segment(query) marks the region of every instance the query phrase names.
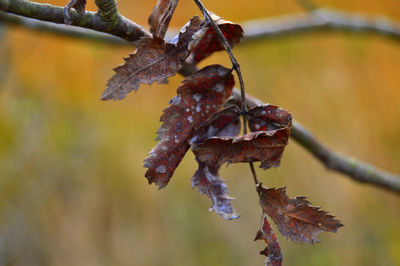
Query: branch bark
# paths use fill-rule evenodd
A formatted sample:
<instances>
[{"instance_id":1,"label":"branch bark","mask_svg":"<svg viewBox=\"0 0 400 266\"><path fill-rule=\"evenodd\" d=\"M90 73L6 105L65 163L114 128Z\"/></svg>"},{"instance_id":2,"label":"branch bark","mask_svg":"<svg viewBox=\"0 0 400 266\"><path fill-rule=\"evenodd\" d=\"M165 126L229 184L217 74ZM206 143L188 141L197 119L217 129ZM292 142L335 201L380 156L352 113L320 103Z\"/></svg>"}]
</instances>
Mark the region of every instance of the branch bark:
<instances>
[{"instance_id":1,"label":"branch bark","mask_svg":"<svg viewBox=\"0 0 400 266\"><path fill-rule=\"evenodd\" d=\"M117 4L115 0L95 0L95 2L99 9L98 14L103 21L110 24L111 28L117 25L118 19L119 14L117 8ZM128 23L130 22L129 20Z\"/></svg>"},{"instance_id":2,"label":"branch bark","mask_svg":"<svg viewBox=\"0 0 400 266\"><path fill-rule=\"evenodd\" d=\"M70 10L71 22L72 25L101 32L108 33L126 40L130 42L136 41L144 36L152 36L140 26L133 22L118 14L117 10L111 7L106 5L107 0L95 0L99 7L99 11L98 13L87 11L82 17L74 10ZM0 11L1 11L39 20L43 21L52 22L59 24L64 24L64 20L63 7L59 7L46 4L42 4L23 0L0 0Z\"/></svg>"},{"instance_id":3,"label":"branch bark","mask_svg":"<svg viewBox=\"0 0 400 266\"><path fill-rule=\"evenodd\" d=\"M337 153L328 148L300 124L296 121L294 121L291 133L291 137L297 141L301 145L308 148L307 149L330 170L336 171L352 177L355 180L360 182L374 184L396 192L400 193L400 176L395 175L382 170L354 158Z\"/></svg>"},{"instance_id":4,"label":"branch bark","mask_svg":"<svg viewBox=\"0 0 400 266\"><path fill-rule=\"evenodd\" d=\"M0 11L0 22L5 23L11 25L21 26L25 28L42 32L60 35L60 36L71 37L84 40L99 42L103 43L119 45L132 46L132 43L119 37L106 33L96 31L79 27L73 26L69 26L62 24L57 24L24 17L16 15L3 12Z\"/></svg>"},{"instance_id":5,"label":"branch bark","mask_svg":"<svg viewBox=\"0 0 400 266\"><path fill-rule=\"evenodd\" d=\"M377 33L393 37L400 40L400 23L379 16L369 17L362 15L357 15L325 9L318 9L304 15L290 15L267 19L262 21L258 20L244 23L245 40L251 40L285 35L313 30L334 29ZM400 193L400 177L376 168L368 164L332 151L323 144L299 123L294 121L291 133L291 137L312 154L329 169L340 172L357 181L376 185ZM97 33L85 31L72 27L60 25L52 25L42 21L52 22L60 24L64 24L63 8L21 0L0 0L0 10L6 12L26 17L18 17L0 13L0 19L5 22L22 24L32 28L37 28L49 31L81 37L85 37L95 40L99 40L105 35ZM120 15L116 8L116 2L112 0L95 0L99 8L99 13L86 12L84 16L80 16L74 11L70 11L72 25L83 28L111 34L129 42L133 42L144 36L152 36L148 32L143 30L140 26ZM196 66L186 64L179 73L185 76L189 75L196 70ZM246 103L250 106L261 104L263 102L247 94ZM236 97L240 103L240 92L236 88L233 94L233 101ZM122 44L124 44L108 37L107 41ZM41 21L32 20L26 18L33 18Z\"/></svg>"}]
</instances>

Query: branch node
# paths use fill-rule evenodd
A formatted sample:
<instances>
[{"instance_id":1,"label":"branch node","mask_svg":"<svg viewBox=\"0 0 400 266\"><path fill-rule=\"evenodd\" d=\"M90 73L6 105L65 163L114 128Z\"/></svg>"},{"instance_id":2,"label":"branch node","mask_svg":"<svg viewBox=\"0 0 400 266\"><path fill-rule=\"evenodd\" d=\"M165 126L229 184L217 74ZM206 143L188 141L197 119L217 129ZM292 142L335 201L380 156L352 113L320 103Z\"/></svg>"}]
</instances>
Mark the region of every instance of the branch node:
<instances>
[{"instance_id":1,"label":"branch node","mask_svg":"<svg viewBox=\"0 0 400 266\"><path fill-rule=\"evenodd\" d=\"M118 14L117 4L115 0L95 0L95 2L99 9L97 14L100 16L101 20L109 24L111 29L115 27L118 23L119 13Z\"/></svg>"}]
</instances>

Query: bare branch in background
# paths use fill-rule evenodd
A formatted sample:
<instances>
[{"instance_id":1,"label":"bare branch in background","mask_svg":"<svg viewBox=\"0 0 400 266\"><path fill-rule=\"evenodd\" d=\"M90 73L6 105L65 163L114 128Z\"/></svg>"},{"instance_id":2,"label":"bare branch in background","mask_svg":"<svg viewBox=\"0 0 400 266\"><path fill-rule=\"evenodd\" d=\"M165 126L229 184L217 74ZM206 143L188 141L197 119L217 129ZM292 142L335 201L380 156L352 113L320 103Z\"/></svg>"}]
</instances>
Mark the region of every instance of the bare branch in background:
<instances>
[{"instance_id":1,"label":"bare branch in background","mask_svg":"<svg viewBox=\"0 0 400 266\"><path fill-rule=\"evenodd\" d=\"M271 18L259 19L241 23L245 33L245 40L250 40L261 39L280 36L284 36L312 31L319 31L334 30L364 33L372 33L384 35L400 40L400 22L388 18L384 16L376 15L368 15L361 13L347 12L326 8L319 8L304 14L297 14L283 15Z\"/></svg>"},{"instance_id":2,"label":"bare branch in background","mask_svg":"<svg viewBox=\"0 0 400 266\"><path fill-rule=\"evenodd\" d=\"M372 184L383 187L396 192L400 193L400 176L389 173L379 169L371 165L354 158L343 155L333 151L320 142L317 138L301 125L298 122L294 121L291 133L291 137L313 154L313 155L325 165L327 169L340 172L351 177L355 180L360 182Z\"/></svg>"},{"instance_id":3,"label":"bare branch in background","mask_svg":"<svg viewBox=\"0 0 400 266\"><path fill-rule=\"evenodd\" d=\"M99 8L99 13L87 12L82 17L74 10L70 11L71 20L72 24L81 28L53 24L48 22L64 24L63 8L21 0L0 0L0 10L20 16L15 16L0 12L0 21L12 24L18 24L28 28L35 29L93 40L125 45L129 42L133 42L144 36L152 36L138 25L120 15L116 8L116 2L112 0L95 0ZM382 16L374 16L337 11L330 9L316 9L306 14L286 15L272 18L250 21L242 23L245 34L245 41L283 36L313 31L328 30L343 30L351 32L367 32L392 37L400 41L400 23ZM357 160L337 153L329 149L299 123L294 121L292 128L291 137L323 163L327 168L344 174L357 181L363 182L386 188L400 194L400 176L389 173ZM179 72L186 77L196 70L196 66L187 64ZM247 95L246 102L250 107L263 102L251 96ZM240 99L240 93L237 89L233 91L234 98ZM110 35L118 37L127 41L119 41Z\"/></svg>"},{"instance_id":4,"label":"bare branch in background","mask_svg":"<svg viewBox=\"0 0 400 266\"><path fill-rule=\"evenodd\" d=\"M400 22L394 20L381 15L368 15L361 13L347 12L326 8L321 8L305 13L281 15L275 17L252 20L240 23L244 30L244 42L252 40L280 37L299 34L307 32L324 31L328 30L377 34L400 40ZM23 17L16 17L0 12L0 21L7 23L24 26L31 29L40 30L87 39L86 35L90 35L92 40L102 40L107 43L125 45L129 44L121 41L119 42L111 38L105 38L97 32L92 32L63 25L58 25L42 22L47 21L63 24L63 19L59 17L55 18L49 17L37 10L36 5L45 6L41 4L29 3L35 7L35 12L30 13L18 11L15 7L12 9L5 5L6 0L0 0L0 11L9 12ZM116 34L105 27L104 22L100 23L95 28L96 20L95 21L96 13L92 12L88 12L84 17L93 18L93 23L78 24L82 20L75 11L71 11L73 24L80 27L108 33L129 41L134 41L145 35L150 36L141 27L119 15L124 23L129 24L132 29L124 33ZM62 7L46 6L52 13L61 13ZM175 35L178 30L172 31L171 36ZM28 2L23 0L12 0L18 2ZM38 19L43 21L32 20L28 18ZM97 38L94 34L98 34Z\"/></svg>"}]
</instances>

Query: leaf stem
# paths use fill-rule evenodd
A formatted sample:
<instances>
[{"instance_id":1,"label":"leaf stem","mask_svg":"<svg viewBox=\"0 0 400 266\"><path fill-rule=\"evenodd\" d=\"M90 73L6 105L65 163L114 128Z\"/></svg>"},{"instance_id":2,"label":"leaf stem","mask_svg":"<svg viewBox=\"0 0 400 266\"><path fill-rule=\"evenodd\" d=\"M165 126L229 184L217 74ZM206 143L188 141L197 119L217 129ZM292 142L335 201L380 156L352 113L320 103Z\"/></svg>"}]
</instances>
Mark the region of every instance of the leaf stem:
<instances>
[{"instance_id":1,"label":"leaf stem","mask_svg":"<svg viewBox=\"0 0 400 266\"><path fill-rule=\"evenodd\" d=\"M228 41L215 22L211 17L206 9L200 0L194 0L198 7L212 27L220 40L224 44L225 49L229 56L233 66L232 68L236 71L239 80L241 95L241 107L243 122L243 133L247 135L247 116L246 97L245 88L243 79L239 64L233 54L232 49ZM252 173L255 184L257 185L259 184L255 170L253 162L249 162L250 169Z\"/></svg>"},{"instance_id":2,"label":"leaf stem","mask_svg":"<svg viewBox=\"0 0 400 266\"><path fill-rule=\"evenodd\" d=\"M253 162L249 162L250 169L252 173L253 178L256 185L256 187L260 184L258 180L256 172L254 166Z\"/></svg>"},{"instance_id":3,"label":"leaf stem","mask_svg":"<svg viewBox=\"0 0 400 266\"><path fill-rule=\"evenodd\" d=\"M233 68L236 72L237 73L240 85L241 93L241 107L243 114L244 112L243 117L244 117L247 110L245 102L245 90L244 83L242 75L240 68L240 66L233 54L232 50L229 43L215 22L211 17L206 9L200 0L194 0L194 1L197 5L207 20L208 21L223 44L228 54L233 65ZM246 134L247 129L244 126L244 130Z\"/></svg>"}]
</instances>

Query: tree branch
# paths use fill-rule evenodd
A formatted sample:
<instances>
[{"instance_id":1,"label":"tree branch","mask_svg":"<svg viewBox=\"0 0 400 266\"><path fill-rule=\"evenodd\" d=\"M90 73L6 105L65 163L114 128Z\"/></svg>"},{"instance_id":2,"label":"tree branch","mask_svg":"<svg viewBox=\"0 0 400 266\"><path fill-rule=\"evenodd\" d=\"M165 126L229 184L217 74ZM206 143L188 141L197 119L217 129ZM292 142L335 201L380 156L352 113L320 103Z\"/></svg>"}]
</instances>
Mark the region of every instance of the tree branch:
<instances>
[{"instance_id":1,"label":"tree branch","mask_svg":"<svg viewBox=\"0 0 400 266\"><path fill-rule=\"evenodd\" d=\"M111 44L122 45L127 45L132 46L132 43L113 35L79 27L72 26L68 26L63 24L59 24L51 23L29 18L24 17L3 12L0 11L0 23L6 23L12 25L21 26L32 30L36 30L42 32L61 35L61 36L72 37L79 39Z\"/></svg>"},{"instance_id":2,"label":"tree branch","mask_svg":"<svg viewBox=\"0 0 400 266\"><path fill-rule=\"evenodd\" d=\"M378 16L372 16L358 15L326 9L318 9L304 15L289 15L263 20L258 20L244 23L245 40L251 40L270 37L281 36L313 30L329 29L368 32L390 36L400 40L400 23ZM383 171L363 162L339 154L329 149L317 140L313 135L297 122L293 122L291 137L311 153L329 169L342 173L357 181L373 184L400 193L400 177ZM138 40L141 36L152 36L148 32L143 30L140 26L118 14L114 0L96 0L100 13L88 12L81 18L74 10L70 11L72 24L84 28L111 34L131 42ZM30 2L25 0L0 0L0 10L35 19L63 24L63 8ZM65 34L69 31L72 36L92 35L88 39L100 40L105 35L71 27L67 27L5 14L0 14L0 20L12 23L18 23L34 28ZM196 66L186 64L179 73L185 76L189 75L196 70ZM261 101L247 94L246 103L250 106L262 104ZM233 100L237 97L240 104L240 91L234 89ZM117 44L115 40L109 38L103 39ZM107 3L111 3L110 7L102 5Z\"/></svg>"},{"instance_id":3,"label":"tree branch","mask_svg":"<svg viewBox=\"0 0 400 266\"><path fill-rule=\"evenodd\" d=\"M380 186L396 192L400 193L400 176L389 173L379 169L371 165L350 157L340 154L329 149L301 125L298 122L294 121L291 133L291 137L297 141L301 145L306 148L330 170L337 171L352 177L354 180L365 183L368 183Z\"/></svg>"},{"instance_id":4,"label":"tree branch","mask_svg":"<svg viewBox=\"0 0 400 266\"><path fill-rule=\"evenodd\" d=\"M144 36L152 36L141 27L133 22L118 14L116 10L109 6L102 6L106 0L96 0L96 2L99 6L99 12L97 13L87 11L82 17L74 10L70 10L71 22L72 25L107 33L119 37L128 41L133 42ZM39 20L60 24L64 24L64 20L63 7L59 7L22 0L0 0L0 11L2 11Z\"/></svg>"},{"instance_id":5,"label":"tree branch","mask_svg":"<svg viewBox=\"0 0 400 266\"><path fill-rule=\"evenodd\" d=\"M115 0L95 0L95 2L99 9L98 14L103 21L109 23L113 27L115 26L118 21L118 18L119 14L117 8L117 4Z\"/></svg>"}]
</instances>

